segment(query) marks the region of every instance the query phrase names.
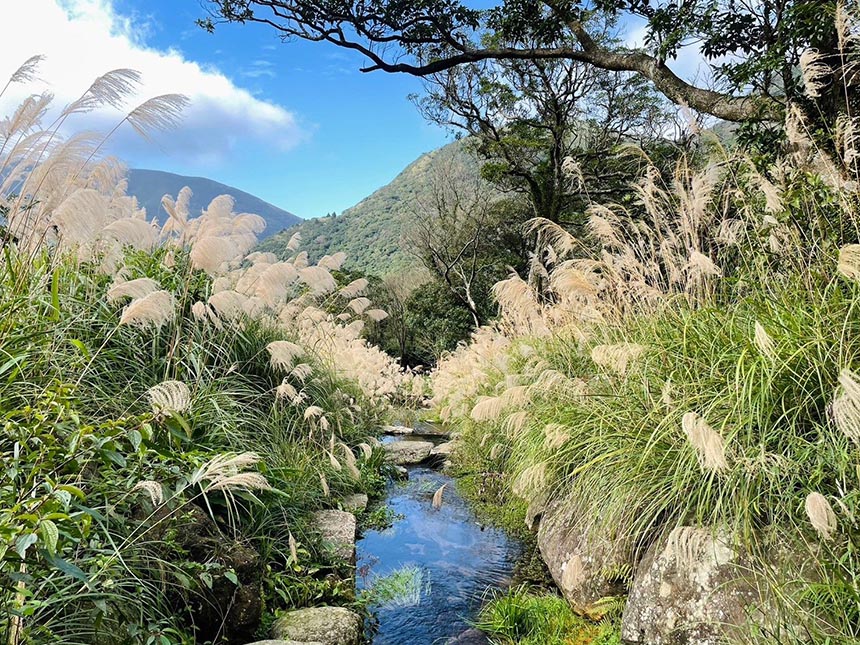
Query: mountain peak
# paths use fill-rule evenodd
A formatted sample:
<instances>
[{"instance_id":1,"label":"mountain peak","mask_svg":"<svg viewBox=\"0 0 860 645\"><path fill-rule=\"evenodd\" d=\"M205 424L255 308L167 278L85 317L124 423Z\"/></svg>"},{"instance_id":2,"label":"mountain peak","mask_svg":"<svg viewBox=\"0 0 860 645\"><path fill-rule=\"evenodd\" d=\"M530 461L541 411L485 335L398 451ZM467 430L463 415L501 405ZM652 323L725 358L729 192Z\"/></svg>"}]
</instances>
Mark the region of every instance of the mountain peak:
<instances>
[{"instance_id":1,"label":"mountain peak","mask_svg":"<svg viewBox=\"0 0 860 645\"><path fill-rule=\"evenodd\" d=\"M302 222L302 219L249 193L207 178L180 175L163 171L147 169L129 169L127 194L137 198L139 204L146 209L148 217L163 220L166 215L161 205L161 200L165 193L175 197L183 187L188 186L193 194L190 207L191 213L199 213L217 196L227 194L234 198L236 211L256 214L266 219L267 227L259 237L263 239Z\"/></svg>"}]
</instances>

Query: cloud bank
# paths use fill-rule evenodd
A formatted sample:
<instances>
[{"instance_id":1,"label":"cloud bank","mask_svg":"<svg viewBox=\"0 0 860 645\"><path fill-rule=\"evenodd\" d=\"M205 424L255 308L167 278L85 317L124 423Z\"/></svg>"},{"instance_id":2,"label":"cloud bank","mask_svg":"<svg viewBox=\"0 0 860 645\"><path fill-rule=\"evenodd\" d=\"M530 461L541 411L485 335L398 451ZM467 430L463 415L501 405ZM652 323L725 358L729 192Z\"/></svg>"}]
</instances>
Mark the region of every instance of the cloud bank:
<instances>
[{"instance_id":1,"label":"cloud bank","mask_svg":"<svg viewBox=\"0 0 860 645\"><path fill-rule=\"evenodd\" d=\"M57 106L62 106L78 98L96 77L112 69L129 68L142 72L143 84L138 96L129 101L129 109L146 99L159 94L180 93L187 95L191 102L178 129L156 139L157 147L173 158L195 165L214 167L226 162L239 144L249 142L272 149L289 150L308 136L298 123L295 115L280 105L260 99L238 86L217 69L189 60L178 50L159 50L149 47L143 40L148 27L116 13L111 0L28 0L9 4L0 23L0 88L17 67L32 55L42 54L47 58L40 67L41 82L11 89L0 101L0 116L8 115L25 95L47 89L55 94ZM147 150L127 128L117 133L112 150L132 162ZM74 123L75 129L109 129L123 117L116 110L102 110Z\"/></svg>"}]
</instances>

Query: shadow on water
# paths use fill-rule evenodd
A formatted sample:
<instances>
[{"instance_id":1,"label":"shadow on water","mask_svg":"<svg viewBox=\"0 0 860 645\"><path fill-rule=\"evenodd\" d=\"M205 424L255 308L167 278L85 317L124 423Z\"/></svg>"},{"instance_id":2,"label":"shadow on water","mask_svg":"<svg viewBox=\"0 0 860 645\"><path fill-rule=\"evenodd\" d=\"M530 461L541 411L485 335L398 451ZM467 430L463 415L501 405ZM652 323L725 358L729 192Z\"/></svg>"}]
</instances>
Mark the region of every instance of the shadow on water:
<instances>
[{"instance_id":1,"label":"shadow on water","mask_svg":"<svg viewBox=\"0 0 860 645\"><path fill-rule=\"evenodd\" d=\"M357 544L359 589L374 586L380 580L397 589L398 593L388 594L371 607L378 621L371 634L373 645L431 645L442 644L466 631L480 608L482 598L488 589L508 587L513 566L519 554L519 546L502 531L480 525L471 509L458 494L453 479L441 473L424 467L410 468L408 482L389 484L387 504L398 517L391 528L383 531L369 530ZM433 493L446 483L441 508L433 509Z\"/></svg>"}]
</instances>

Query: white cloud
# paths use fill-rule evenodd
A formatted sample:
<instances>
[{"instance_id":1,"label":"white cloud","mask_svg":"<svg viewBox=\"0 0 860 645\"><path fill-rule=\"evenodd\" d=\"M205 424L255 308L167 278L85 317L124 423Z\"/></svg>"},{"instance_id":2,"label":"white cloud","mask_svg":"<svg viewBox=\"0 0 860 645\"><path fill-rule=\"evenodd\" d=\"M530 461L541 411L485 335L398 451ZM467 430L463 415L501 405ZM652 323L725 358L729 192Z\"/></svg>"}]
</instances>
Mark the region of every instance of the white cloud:
<instances>
[{"instance_id":1,"label":"white cloud","mask_svg":"<svg viewBox=\"0 0 860 645\"><path fill-rule=\"evenodd\" d=\"M226 160L241 141L249 142L286 151L308 136L293 114L282 106L261 99L237 85L217 69L189 60L178 50L158 50L147 46L143 39L149 28L115 12L111 0L28 0L24 2L6 3L0 25L0 88L19 64L33 54L42 54L47 57L40 67L40 83L16 88L0 99L0 117L8 114L25 94L48 89L55 94L57 105L65 105L80 96L95 78L112 69L129 68L142 72L143 85L139 95L129 102L129 108L152 96L168 93L183 93L192 100L180 127L157 142L171 157L202 165L216 165ZM129 132L119 132L113 148L132 162L142 149ZM101 111L87 117L87 123L78 122L78 128L109 127L123 116L117 111Z\"/></svg>"}]
</instances>

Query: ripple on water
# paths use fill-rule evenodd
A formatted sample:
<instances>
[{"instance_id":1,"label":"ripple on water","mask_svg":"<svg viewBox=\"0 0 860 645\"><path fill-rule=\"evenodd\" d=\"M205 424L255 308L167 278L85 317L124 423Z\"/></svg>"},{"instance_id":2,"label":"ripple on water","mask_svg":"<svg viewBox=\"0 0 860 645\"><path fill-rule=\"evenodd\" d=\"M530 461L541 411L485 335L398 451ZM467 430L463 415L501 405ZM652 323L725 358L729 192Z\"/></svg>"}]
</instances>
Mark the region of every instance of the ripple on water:
<instances>
[{"instance_id":1,"label":"ripple on water","mask_svg":"<svg viewBox=\"0 0 860 645\"><path fill-rule=\"evenodd\" d=\"M401 517L386 531L368 531L357 544L359 589L371 585L372 581L407 567L420 570L420 583L413 596L373 608L378 620L378 630L373 639L374 645L430 645L442 643L466 630L480 607L481 599L488 588L502 588L508 585L513 565L518 555L518 545L500 530L481 526L466 503L457 493L454 481L449 477L428 468L410 468L410 479L402 484L389 484L387 505ZM446 483L441 509L432 508L433 492Z\"/></svg>"}]
</instances>

